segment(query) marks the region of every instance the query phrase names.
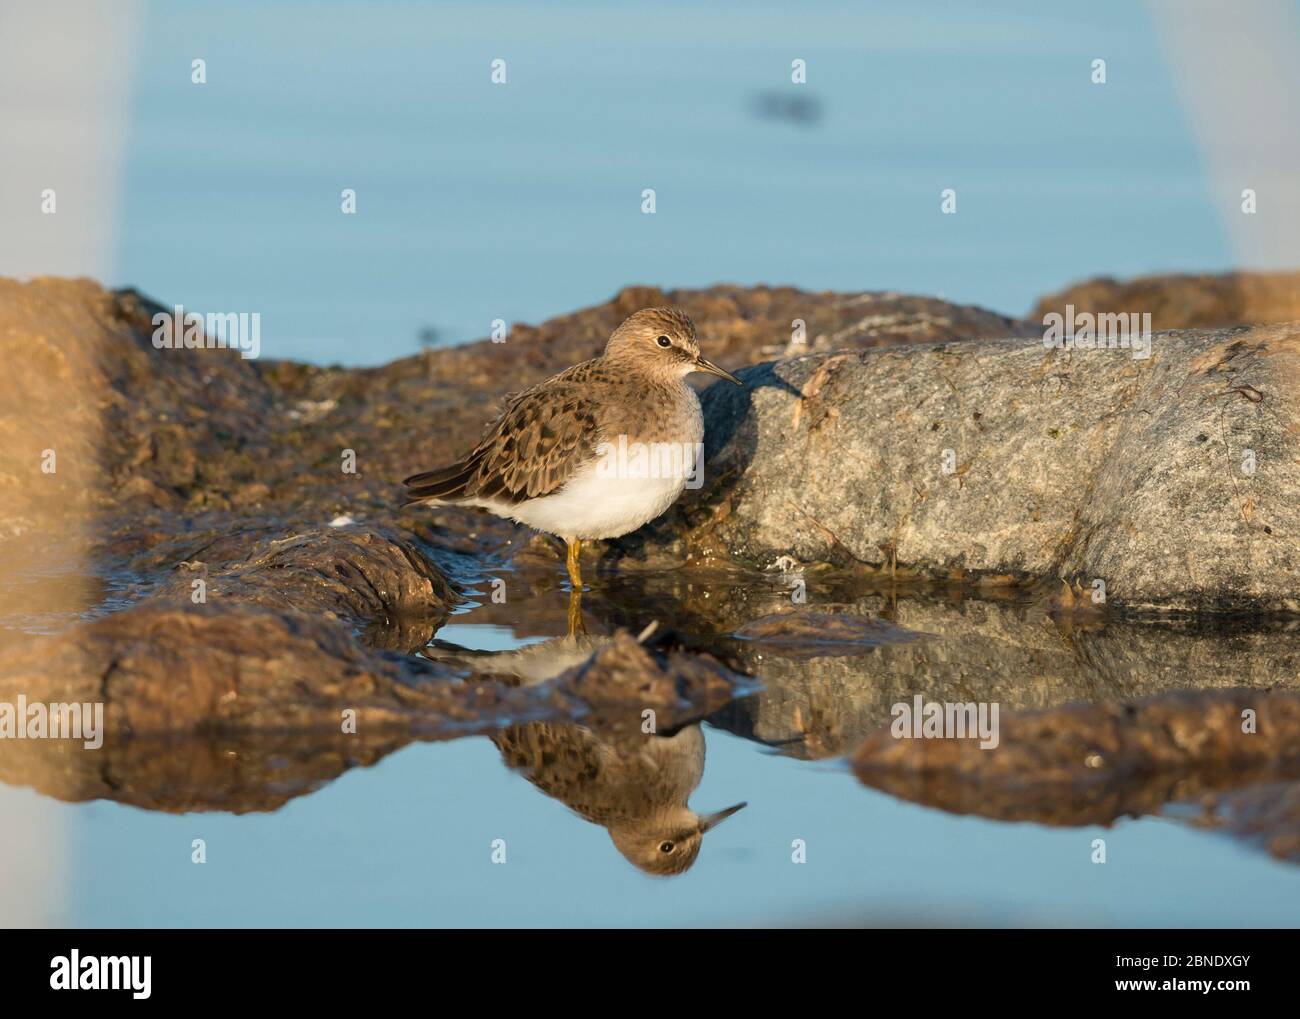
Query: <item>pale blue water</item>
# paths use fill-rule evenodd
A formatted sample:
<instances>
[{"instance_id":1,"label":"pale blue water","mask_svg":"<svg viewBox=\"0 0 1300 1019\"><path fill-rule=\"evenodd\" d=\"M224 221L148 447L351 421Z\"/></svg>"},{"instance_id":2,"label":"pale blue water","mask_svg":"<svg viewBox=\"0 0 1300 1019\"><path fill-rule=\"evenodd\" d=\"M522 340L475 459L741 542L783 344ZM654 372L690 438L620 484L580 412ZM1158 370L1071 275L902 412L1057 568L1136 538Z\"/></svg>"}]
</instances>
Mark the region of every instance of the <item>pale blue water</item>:
<instances>
[{"instance_id":1,"label":"pale blue water","mask_svg":"<svg viewBox=\"0 0 1300 1019\"><path fill-rule=\"evenodd\" d=\"M815 11L767 0L742 4L557 2L512 5L240 1L218 5L151 3L145 7L125 178L117 281L198 310L261 311L264 356L373 364L416 351L418 330L432 326L445 343L486 336L493 318L533 322L608 298L628 283L697 287L719 282L791 284L813 289L900 289L1022 314L1039 295L1091 274L1227 268L1230 255L1188 125L1143 5L1119 0L1088 3L821 3ZM823 117L811 126L755 115L756 95L815 98ZM208 84L190 84L190 60L206 59ZM940 214L940 190L957 190L957 215ZM1108 60L1108 84L1090 83L1090 61ZM358 214L340 213L341 189L357 190ZM489 64L506 59L508 84L490 84ZM794 58L807 60L807 85L789 83ZM657 214L640 213L642 189L657 190Z\"/></svg>"},{"instance_id":2,"label":"pale blue water","mask_svg":"<svg viewBox=\"0 0 1300 1019\"><path fill-rule=\"evenodd\" d=\"M1095 926L1292 926L1300 903L1300 870L1240 841L1159 818L1120 821L1115 827L1052 828L957 816L907 803L860 785L838 761L803 762L784 757L708 725L704 778L689 802L702 812L747 799L749 806L708 835L696 863L686 874L669 879L644 876L617 853L604 829L586 822L506 768L497 749L484 737L409 746L366 768L358 768L271 813L168 815L106 802L54 806L71 835L69 903L51 922L79 926L553 926L841 924ZM438 638L492 651L528 643L503 626L455 622L441 629ZM191 863L191 842L205 839L207 863ZM1090 861L1095 838L1107 840L1107 863ZM507 863L491 862L492 843L506 842ZM791 862L794 839L806 844L806 863Z\"/></svg>"},{"instance_id":3,"label":"pale blue water","mask_svg":"<svg viewBox=\"0 0 1300 1019\"><path fill-rule=\"evenodd\" d=\"M579 819L505 768L496 749L484 738L406 748L369 769L358 769L269 815L164 815L106 803L77 807L70 923L81 925L729 925L840 922L1045 925L1291 926L1296 922L1300 871L1223 837L1160 820L1126 821L1113 828L1056 829L954 816L897 801L865 788L833 765L776 758L727 733L707 728L708 763L692 804L711 809L747 798L749 806L709 835L692 870L670 880L643 875L618 855L604 830ZM193 838L206 839L208 863L189 862ZM1091 842L1107 839L1108 863L1090 863ZM507 863L492 864L490 844L499 837L507 842ZM791 840L807 843L807 863L791 863Z\"/></svg>"}]
</instances>

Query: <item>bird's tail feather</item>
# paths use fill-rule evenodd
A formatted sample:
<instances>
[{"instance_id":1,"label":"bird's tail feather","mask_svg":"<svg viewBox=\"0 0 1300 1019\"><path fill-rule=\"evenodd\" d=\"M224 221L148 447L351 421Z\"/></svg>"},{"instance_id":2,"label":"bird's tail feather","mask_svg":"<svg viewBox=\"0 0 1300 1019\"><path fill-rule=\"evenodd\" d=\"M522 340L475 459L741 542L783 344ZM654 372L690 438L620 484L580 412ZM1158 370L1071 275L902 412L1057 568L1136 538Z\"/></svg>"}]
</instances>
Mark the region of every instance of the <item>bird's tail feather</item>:
<instances>
[{"instance_id":1,"label":"bird's tail feather","mask_svg":"<svg viewBox=\"0 0 1300 1019\"><path fill-rule=\"evenodd\" d=\"M403 480L410 500L403 505L410 505L428 500L452 501L466 497L468 487L474 478L478 467L478 462L474 457L436 470L415 474Z\"/></svg>"}]
</instances>

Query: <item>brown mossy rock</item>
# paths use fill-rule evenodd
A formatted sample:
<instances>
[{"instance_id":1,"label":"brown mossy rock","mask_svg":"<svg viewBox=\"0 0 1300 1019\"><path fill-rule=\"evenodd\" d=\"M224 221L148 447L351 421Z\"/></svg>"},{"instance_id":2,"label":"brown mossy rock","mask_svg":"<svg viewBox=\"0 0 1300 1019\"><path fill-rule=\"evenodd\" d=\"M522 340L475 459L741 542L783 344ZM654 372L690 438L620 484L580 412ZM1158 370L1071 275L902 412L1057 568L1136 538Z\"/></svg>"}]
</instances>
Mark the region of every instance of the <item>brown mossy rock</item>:
<instances>
[{"instance_id":1,"label":"brown mossy rock","mask_svg":"<svg viewBox=\"0 0 1300 1019\"><path fill-rule=\"evenodd\" d=\"M0 356L7 367L0 381L0 481L10 513L26 508L36 523L50 513L90 513L114 509L123 498L144 504L177 507L200 499L209 486L228 487L237 479L252 479L257 461L245 452L262 436L269 435L278 416L272 392L248 362L229 349L167 350L153 347L151 315L162 309L131 292L113 293L86 279L39 278L27 283L0 278ZM42 471L46 449L55 453L55 471Z\"/></svg>"},{"instance_id":2,"label":"brown mossy rock","mask_svg":"<svg viewBox=\"0 0 1300 1019\"><path fill-rule=\"evenodd\" d=\"M1027 329L1043 330L1043 317L1052 312L1064 315L1068 304L1073 306L1076 314L1151 313L1153 330L1158 331L1300 321L1300 272L1235 272L1219 274L1160 274L1121 280L1101 276L1076 284L1040 299L1024 324Z\"/></svg>"},{"instance_id":3,"label":"brown mossy rock","mask_svg":"<svg viewBox=\"0 0 1300 1019\"><path fill-rule=\"evenodd\" d=\"M298 529L270 534L244 531L215 540L180 560L154 597L175 604L193 603L197 581L202 581L203 596L211 604L231 603L291 609L343 621L355 628L371 628L373 645L411 650L424 646L459 598L435 566L409 538L390 530L348 526Z\"/></svg>"}]
</instances>

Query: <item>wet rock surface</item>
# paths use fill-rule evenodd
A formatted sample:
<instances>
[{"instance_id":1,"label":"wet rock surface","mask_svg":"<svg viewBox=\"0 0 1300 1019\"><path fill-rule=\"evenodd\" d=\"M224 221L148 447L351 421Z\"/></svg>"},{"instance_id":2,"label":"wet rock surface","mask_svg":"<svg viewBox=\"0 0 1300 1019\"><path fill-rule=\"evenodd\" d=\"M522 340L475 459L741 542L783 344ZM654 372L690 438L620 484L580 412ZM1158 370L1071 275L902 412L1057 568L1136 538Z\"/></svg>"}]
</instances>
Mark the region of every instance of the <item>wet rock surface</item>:
<instances>
[{"instance_id":1,"label":"wet rock surface","mask_svg":"<svg viewBox=\"0 0 1300 1019\"><path fill-rule=\"evenodd\" d=\"M290 608L350 623L354 628L366 630L370 644L411 652L426 644L458 599L448 581L408 537L383 529L349 528L304 528L278 534L240 533L213 541L178 560L170 576L155 593L154 598L180 604L194 602L198 589L210 602Z\"/></svg>"}]
</instances>

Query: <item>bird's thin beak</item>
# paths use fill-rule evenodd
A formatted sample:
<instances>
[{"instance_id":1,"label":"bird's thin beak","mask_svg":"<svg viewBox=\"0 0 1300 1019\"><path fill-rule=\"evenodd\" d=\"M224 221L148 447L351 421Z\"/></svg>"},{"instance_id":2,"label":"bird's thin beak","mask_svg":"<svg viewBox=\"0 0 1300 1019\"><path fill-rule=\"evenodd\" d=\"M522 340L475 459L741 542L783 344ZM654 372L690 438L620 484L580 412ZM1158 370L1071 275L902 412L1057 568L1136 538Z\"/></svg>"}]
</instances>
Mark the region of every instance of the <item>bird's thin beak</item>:
<instances>
[{"instance_id":1,"label":"bird's thin beak","mask_svg":"<svg viewBox=\"0 0 1300 1019\"><path fill-rule=\"evenodd\" d=\"M701 833L705 833L715 827L723 821L743 808L747 806L747 802L742 802L712 814L707 815L701 818Z\"/></svg>"},{"instance_id":2,"label":"bird's thin beak","mask_svg":"<svg viewBox=\"0 0 1300 1019\"><path fill-rule=\"evenodd\" d=\"M743 383L734 375L705 358L700 356L695 359L696 370L711 373L719 376L729 381L738 386L743 386Z\"/></svg>"}]
</instances>

